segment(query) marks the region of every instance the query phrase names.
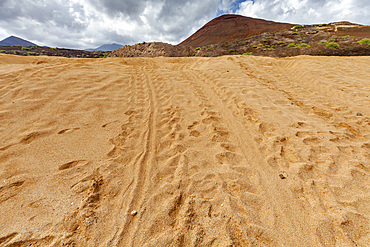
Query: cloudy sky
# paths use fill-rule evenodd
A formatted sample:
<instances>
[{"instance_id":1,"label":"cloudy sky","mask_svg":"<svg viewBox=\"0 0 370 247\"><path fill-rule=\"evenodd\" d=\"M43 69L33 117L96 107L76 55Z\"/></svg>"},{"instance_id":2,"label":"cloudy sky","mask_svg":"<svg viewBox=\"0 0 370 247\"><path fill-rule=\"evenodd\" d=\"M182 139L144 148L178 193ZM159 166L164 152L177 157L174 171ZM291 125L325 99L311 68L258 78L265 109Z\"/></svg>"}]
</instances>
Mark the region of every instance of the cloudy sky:
<instances>
[{"instance_id":1,"label":"cloudy sky","mask_svg":"<svg viewBox=\"0 0 370 247\"><path fill-rule=\"evenodd\" d=\"M159 41L177 44L186 38L209 21L216 17L226 13L231 13L283 22L309 24L346 20L356 23L370 25L369 11L370 7L369 0L247 0L15 0L0 0L0 40L13 35L29 40L39 45L46 45L54 47L81 48L92 48L111 43L132 44L144 41Z\"/></svg>"}]
</instances>

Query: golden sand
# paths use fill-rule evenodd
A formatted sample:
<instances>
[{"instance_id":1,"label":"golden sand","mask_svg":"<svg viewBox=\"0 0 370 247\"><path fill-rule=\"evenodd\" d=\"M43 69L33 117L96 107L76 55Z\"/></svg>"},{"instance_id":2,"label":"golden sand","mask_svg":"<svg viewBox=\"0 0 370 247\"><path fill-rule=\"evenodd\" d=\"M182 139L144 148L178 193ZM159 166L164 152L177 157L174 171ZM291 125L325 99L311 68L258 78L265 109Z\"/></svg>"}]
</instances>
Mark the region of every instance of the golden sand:
<instances>
[{"instance_id":1,"label":"golden sand","mask_svg":"<svg viewBox=\"0 0 370 247\"><path fill-rule=\"evenodd\" d=\"M370 66L370 57L316 57L304 56L284 59L247 56L230 56L215 58L143 58L73 59L50 57L27 57L0 55L0 246L370 246Z\"/></svg>"}]
</instances>

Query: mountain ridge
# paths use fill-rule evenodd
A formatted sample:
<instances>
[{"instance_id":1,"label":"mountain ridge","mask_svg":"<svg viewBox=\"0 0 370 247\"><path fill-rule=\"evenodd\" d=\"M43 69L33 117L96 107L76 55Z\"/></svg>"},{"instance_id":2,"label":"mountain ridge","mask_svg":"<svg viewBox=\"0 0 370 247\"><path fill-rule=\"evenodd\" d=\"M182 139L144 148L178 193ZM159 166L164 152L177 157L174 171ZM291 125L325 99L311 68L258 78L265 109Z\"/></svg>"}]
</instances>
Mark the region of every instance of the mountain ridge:
<instances>
[{"instance_id":1,"label":"mountain ridge","mask_svg":"<svg viewBox=\"0 0 370 247\"><path fill-rule=\"evenodd\" d=\"M104 44L100 46L99 47L94 49L95 48L85 49L88 51L110 51L117 50L122 47L124 46L122 45L117 43L114 43L110 44Z\"/></svg>"},{"instance_id":2,"label":"mountain ridge","mask_svg":"<svg viewBox=\"0 0 370 247\"><path fill-rule=\"evenodd\" d=\"M12 35L0 41L0 45L9 46L15 45L28 46L35 46L37 45L29 41Z\"/></svg>"}]
</instances>

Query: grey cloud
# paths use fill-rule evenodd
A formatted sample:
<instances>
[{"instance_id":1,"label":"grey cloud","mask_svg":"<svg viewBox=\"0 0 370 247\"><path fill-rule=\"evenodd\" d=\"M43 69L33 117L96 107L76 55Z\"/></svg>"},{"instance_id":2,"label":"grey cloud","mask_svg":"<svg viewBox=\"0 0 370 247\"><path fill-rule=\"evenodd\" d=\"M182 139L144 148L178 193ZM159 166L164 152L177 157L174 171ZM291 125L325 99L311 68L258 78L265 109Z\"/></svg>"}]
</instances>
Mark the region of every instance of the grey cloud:
<instances>
[{"instance_id":1,"label":"grey cloud","mask_svg":"<svg viewBox=\"0 0 370 247\"><path fill-rule=\"evenodd\" d=\"M123 15L130 18L132 20L139 20L139 16L145 9L147 2L151 2L154 3L159 1L139 0L89 0L87 1L97 9L97 10L106 12L112 15L118 16Z\"/></svg>"}]
</instances>

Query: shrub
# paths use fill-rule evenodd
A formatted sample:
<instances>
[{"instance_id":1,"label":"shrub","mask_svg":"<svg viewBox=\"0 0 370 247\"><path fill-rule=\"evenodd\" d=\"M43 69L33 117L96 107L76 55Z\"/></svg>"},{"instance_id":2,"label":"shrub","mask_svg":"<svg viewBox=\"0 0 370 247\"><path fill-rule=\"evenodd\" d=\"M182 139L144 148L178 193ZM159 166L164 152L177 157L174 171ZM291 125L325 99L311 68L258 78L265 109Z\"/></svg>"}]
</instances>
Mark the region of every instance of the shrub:
<instances>
[{"instance_id":1,"label":"shrub","mask_svg":"<svg viewBox=\"0 0 370 247\"><path fill-rule=\"evenodd\" d=\"M19 55L21 53L18 51L14 51L15 56L16 55Z\"/></svg>"},{"instance_id":2,"label":"shrub","mask_svg":"<svg viewBox=\"0 0 370 247\"><path fill-rule=\"evenodd\" d=\"M319 27L327 26L327 24L319 24Z\"/></svg>"},{"instance_id":3,"label":"shrub","mask_svg":"<svg viewBox=\"0 0 370 247\"><path fill-rule=\"evenodd\" d=\"M294 29L299 29L304 27L301 25L297 25L292 28Z\"/></svg>"},{"instance_id":4,"label":"shrub","mask_svg":"<svg viewBox=\"0 0 370 247\"><path fill-rule=\"evenodd\" d=\"M299 47L309 48L311 46L305 43L302 44L300 44Z\"/></svg>"},{"instance_id":5,"label":"shrub","mask_svg":"<svg viewBox=\"0 0 370 247\"><path fill-rule=\"evenodd\" d=\"M339 44L335 43L336 42L330 42L332 43L328 43L326 46L327 48L334 49L338 49L339 48Z\"/></svg>"},{"instance_id":6,"label":"shrub","mask_svg":"<svg viewBox=\"0 0 370 247\"><path fill-rule=\"evenodd\" d=\"M80 56L82 55L77 55L78 58L82 57Z\"/></svg>"},{"instance_id":7,"label":"shrub","mask_svg":"<svg viewBox=\"0 0 370 247\"><path fill-rule=\"evenodd\" d=\"M235 49L230 49L229 52L232 53L230 52L235 52Z\"/></svg>"},{"instance_id":8,"label":"shrub","mask_svg":"<svg viewBox=\"0 0 370 247\"><path fill-rule=\"evenodd\" d=\"M252 48L257 48L257 45L253 45Z\"/></svg>"},{"instance_id":9,"label":"shrub","mask_svg":"<svg viewBox=\"0 0 370 247\"><path fill-rule=\"evenodd\" d=\"M336 38L335 37L331 37L327 40L330 42L335 42L336 40Z\"/></svg>"},{"instance_id":10,"label":"shrub","mask_svg":"<svg viewBox=\"0 0 370 247\"><path fill-rule=\"evenodd\" d=\"M322 41L318 42L318 44L328 44L328 41L324 40L320 40Z\"/></svg>"},{"instance_id":11,"label":"shrub","mask_svg":"<svg viewBox=\"0 0 370 247\"><path fill-rule=\"evenodd\" d=\"M270 48L270 45L265 45L266 48Z\"/></svg>"},{"instance_id":12,"label":"shrub","mask_svg":"<svg viewBox=\"0 0 370 247\"><path fill-rule=\"evenodd\" d=\"M276 50L273 48L268 48L269 52L270 51Z\"/></svg>"},{"instance_id":13,"label":"shrub","mask_svg":"<svg viewBox=\"0 0 370 247\"><path fill-rule=\"evenodd\" d=\"M263 51L267 51L266 47L264 50L263 48Z\"/></svg>"},{"instance_id":14,"label":"shrub","mask_svg":"<svg viewBox=\"0 0 370 247\"><path fill-rule=\"evenodd\" d=\"M284 42L282 41L280 41L276 44L284 44Z\"/></svg>"},{"instance_id":15,"label":"shrub","mask_svg":"<svg viewBox=\"0 0 370 247\"><path fill-rule=\"evenodd\" d=\"M243 53L243 55L252 55L254 53L252 52L246 52L248 53Z\"/></svg>"},{"instance_id":16,"label":"shrub","mask_svg":"<svg viewBox=\"0 0 370 247\"><path fill-rule=\"evenodd\" d=\"M292 35L298 35L298 33L297 32L293 32Z\"/></svg>"},{"instance_id":17,"label":"shrub","mask_svg":"<svg viewBox=\"0 0 370 247\"><path fill-rule=\"evenodd\" d=\"M301 37L299 40L298 38L298 41L302 41Z\"/></svg>"},{"instance_id":18,"label":"shrub","mask_svg":"<svg viewBox=\"0 0 370 247\"><path fill-rule=\"evenodd\" d=\"M267 40L263 40L263 42L267 42Z\"/></svg>"},{"instance_id":19,"label":"shrub","mask_svg":"<svg viewBox=\"0 0 370 247\"><path fill-rule=\"evenodd\" d=\"M29 48L28 47L24 47L22 46L21 50L29 50Z\"/></svg>"},{"instance_id":20,"label":"shrub","mask_svg":"<svg viewBox=\"0 0 370 247\"><path fill-rule=\"evenodd\" d=\"M286 46L288 47L296 47L297 46L296 43L291 43Z\"/></svg>"},{"instance_id":21,"label":"shrub","mask_svg":"<svg viewBox=\"0 0 370 247\"><path fill-rule=\"evenodd\" d=\"M246 42L242 42L241 45L246 45Z\"/></svg>"},{"instance_id":22,"label":"shrub","mask_svg":"<svg viewBox=\"0 0 370 247\"><path fill-rule=\"evenodd\" d=\"M0 53L5 53L7 51L3 50L0 50Z\"/></svg>"},{"instance_id":23,"label":"shrub","mask_svg":"<svg viewBox=\"0 0 370 247\"><path fill-rule=\"evenodd\" d=\"M202 47L197 47L196 50L200 50L201 48Z\"/></svg>"},{"instance_id":24,"label":"shrub","mask_svg":"<svg viewBox=\"0 0 370 247\"><path fill-rule=\"evenodd\" d=\"M370 45L370 39L366 38L363 39L356 42L361 43L362 43Z\"/></svg>"}]
</instances>

